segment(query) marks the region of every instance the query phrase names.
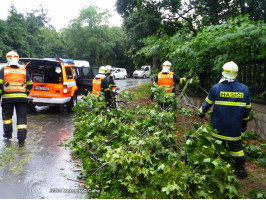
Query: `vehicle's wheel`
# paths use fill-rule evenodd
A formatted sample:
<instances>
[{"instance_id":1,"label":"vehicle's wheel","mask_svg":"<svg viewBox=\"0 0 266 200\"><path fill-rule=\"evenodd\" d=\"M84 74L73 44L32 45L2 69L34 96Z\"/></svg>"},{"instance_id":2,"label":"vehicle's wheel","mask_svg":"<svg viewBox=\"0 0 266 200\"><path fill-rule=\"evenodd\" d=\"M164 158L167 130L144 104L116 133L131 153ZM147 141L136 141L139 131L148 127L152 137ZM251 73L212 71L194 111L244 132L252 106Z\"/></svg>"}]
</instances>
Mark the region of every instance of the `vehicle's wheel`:
<instances>
[{"instance_id":1,"label":"vehicle's wheel","mask_svg":"<svg viewBox=\"0 0 266 200\"><path fill-rule=\"evenodd\" d=\"M127 76L125 74L124 79L127 79Z\"/></svg>"},{"instance_id":2,"label":"vehicle's wheel","mask_svg":"<svg viewBox=\"0 0 266 200\"><path fill-rule=\"evenodd\" d=\"M68 112L71 112L73 107L77 104L77 96L75 93L73 97L72 96L70 102L67 103L67 108Z\"/></svg>"},{"instance_id":3,"label":"vehicle's wheel","mask_svg":"<svg viewBox=\"0 0 266 200\"><path fill-rule=\"evenodd\" d=\"M144 79L146 79L146 75L144 73L143 78Z\"/></svg>"}]
</instances>

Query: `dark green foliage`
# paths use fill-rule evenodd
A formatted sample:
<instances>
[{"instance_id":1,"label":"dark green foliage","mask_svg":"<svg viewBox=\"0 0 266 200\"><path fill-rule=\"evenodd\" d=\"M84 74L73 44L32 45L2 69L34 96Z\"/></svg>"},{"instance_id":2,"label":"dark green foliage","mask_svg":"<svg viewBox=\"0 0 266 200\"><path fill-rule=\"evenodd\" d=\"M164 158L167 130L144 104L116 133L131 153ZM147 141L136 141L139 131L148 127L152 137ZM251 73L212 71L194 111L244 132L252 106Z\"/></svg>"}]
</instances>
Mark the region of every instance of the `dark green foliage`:
<instances>
[{"instance_id":1,"label":"dark green foliage","mask_svg":"<svg viewBox=\"0 0 266 200\"><path fill-rule=\"evenodd\" d=\"M215 158L215 154L220 152L222 147L220 143L211 137L212 130L209 125L202 126L194 133L190 133L185 140L184 146L176 146L174 137L175 125L175 120L174 113L160 110L158 105L154 105L150 108L144 107L137 107L133 109L115 109L108 111L104 102L99 102L94 98L89 95L83 98L83 101L79 102L76 108L74 137L69 144L74 156L82 159L83 165L83 169L82 178L85 178L87 188L99 191L91 194L95 198L237 198L241 195L238 192L238 185L231 166L223 161L219 158Z\"/></svg>"},{"instance_id":2,"label":"dark green foliage","mask_svg":"<svg viewBox=\"0 0 266 200\"><path fill-rule=\"evenodd\" d=\"M58 32L52 27L46 28L49 24L49 20L47 17L47 11L41 6L38 10L34 10L29 13L25 16L17 12L16 8L12 5L10 10L9 15L6 21L0 20L0 55L2 62L6 62L5 56L8 51L12 50L17 51L20 57L54 57L62 55L62 50L63 44Z\"/></svg>"},{"instance_id":3,"label":"dark green foliage","mask_svg":"<svg viewBox=\"0 0 266 200\"><path fill-rule=\"evenodd\" d=\"M262 140L258 134L254 132L244 132L242 135L242 137L244 141L244 150L246 157L247 155L248 160L253 161L257 164L262 165L260 166L266 167L266 145Z\"/></svg>"},{"instance_id":4,"label":"dark green foliage","mask_svg":"<svg viewBox=\"0 0 266 200\"><path fill-rule=\"evenodd\" d=\"M258 95L265 91L265 84L263 81L265 78L263 71L265 63L264 63L263 59L266 55L266 24L260 21L256 22L249 20L248 14L247 15L229 19L228 18L227 22L219 25L205 26L201 32L198 32L197 36L191 37L187 29L183 29L177 32L174 36L170 37L166 35L162 37L155 35L144 40L143 41L146 46L137 53L149 57L156 55L161 55L164 59L168 59L172 62L174 71L182 75L189 71L193 67L194 73L198 75L201 84L207 90L214 84L218 82L221 77L221 69L224 63L234 60L239 66L239 72L238 79L245 84L249 86L253 96Z\"/></svg>"}]
</instances>

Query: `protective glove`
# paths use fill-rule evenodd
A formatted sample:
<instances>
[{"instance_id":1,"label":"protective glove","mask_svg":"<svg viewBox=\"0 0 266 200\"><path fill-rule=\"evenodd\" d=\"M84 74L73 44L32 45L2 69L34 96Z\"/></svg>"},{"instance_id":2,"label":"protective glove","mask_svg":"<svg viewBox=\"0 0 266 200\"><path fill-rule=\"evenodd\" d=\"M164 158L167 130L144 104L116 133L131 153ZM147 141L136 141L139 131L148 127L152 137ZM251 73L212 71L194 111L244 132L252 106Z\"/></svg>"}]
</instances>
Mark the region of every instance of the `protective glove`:
<instances>
[{"instance_id":1,"label":"protective glove","mask_svg":"<svg viewBox=\"0 0 266 200\"><path fill-rule=\"evenodd\" d=\"M185 76L186 79L188 80L192 78L190 75Z\"/></svg>"},{"instance_id":2,"label":"protective glove","mask_svg":"<svg viewBox=\"0 0 266 200\"><path fill-rule=\"evenodd\" d=\"M246 130L248 121L247 120L243 120L242 123L242 132L245 132Z\"/></svg>"},{"instance_id":3,"label":"protective glove","mask_svg":"<svg viewBox=\"0 0 266 200\"><path fill-rule=\"evenodd\" d=\"M205 114L198 113L198 117L200 118L204 118L205 116Z\"/></svg>"}]
</instances>

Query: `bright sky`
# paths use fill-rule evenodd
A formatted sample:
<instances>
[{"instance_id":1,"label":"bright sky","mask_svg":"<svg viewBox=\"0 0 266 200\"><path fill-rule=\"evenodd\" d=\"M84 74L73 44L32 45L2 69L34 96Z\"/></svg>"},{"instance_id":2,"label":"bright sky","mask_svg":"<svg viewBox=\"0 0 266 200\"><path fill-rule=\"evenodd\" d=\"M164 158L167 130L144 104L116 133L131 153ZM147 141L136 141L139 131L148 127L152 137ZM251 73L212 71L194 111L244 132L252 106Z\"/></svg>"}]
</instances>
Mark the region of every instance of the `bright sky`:
<instances>
[{"instance_id":1,"label":"bright sky","mask_svg":"<svg viewBox=\"0 0 266 200\"><path fill-rule=\"evenodd\" d=\"M44 8L48 10L48 16L51 20L50 22L58 31L62 28L66 28L70 20L79 17L79 11L83 8L88 6L91 4L95 5L101 9L101 11L107 9L112 16L108 19L111 26L121 26L122 22L122 18L120 16L115 10L115 4L116 0L1 0L0 5L0 19L6 20L8 13L10 9L10 5L13 4L19 13L26 14L26 12L31 12L32 9L38 9L40 4L42 3Z\"/></svg>"}]
</instances>

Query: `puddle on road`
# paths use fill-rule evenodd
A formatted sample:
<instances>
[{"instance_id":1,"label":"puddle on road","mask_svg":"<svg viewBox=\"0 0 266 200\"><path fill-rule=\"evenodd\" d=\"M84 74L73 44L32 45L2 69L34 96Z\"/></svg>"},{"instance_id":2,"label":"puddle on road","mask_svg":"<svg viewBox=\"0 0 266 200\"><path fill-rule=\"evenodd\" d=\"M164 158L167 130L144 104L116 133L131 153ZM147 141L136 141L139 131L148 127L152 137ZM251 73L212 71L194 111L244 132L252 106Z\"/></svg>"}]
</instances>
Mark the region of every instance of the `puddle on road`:
<instances>
[{"instance_id":1,"label":"puddle on road","mask_svg":"<svg viewBox=\"0 0 266 200\"><path fill-rule=\"evenodd\" d=\"M29 124L28 127L29 132L28 130L27 138L25 142L25 147L19 147L16 141L11 141L6 140L4 148L0 151L0 169L8 167L10 172L12 172L14 175L19 174L23 171L23 167L31 160L35 152L38 152L43 148L38 146L38 143L42 141L43 137L43 135L38 133L42 132L43 127L35 124Z\"/></svg>"},{"instance_id":2,"label":"puddle on road","mask_svg":"<svg viewBox=\"0 0 266 200\"><path fill-rule=\"evenodd\" d=\"M72 137L73 131L73 123L71 114L59 113L52 110L48 110L41 113L28 114L28 132L24 148L18 147L16 135L16 130L13 131L13 138L9 141L0 141L0 197L9 198L38 198L58 198L62 199L69 198L74 199L83 197L85 193L64 193L66 192L56 193L50 192L52 188L65 190L72 189L79 189L80 187L76 181L79 173L73 171L74 164L75 164L70 155L70 151L65 146L66 140ZM16 193L12 192L15 187L16 189Z\"/></svg>"}]
</instances>

